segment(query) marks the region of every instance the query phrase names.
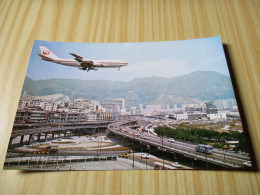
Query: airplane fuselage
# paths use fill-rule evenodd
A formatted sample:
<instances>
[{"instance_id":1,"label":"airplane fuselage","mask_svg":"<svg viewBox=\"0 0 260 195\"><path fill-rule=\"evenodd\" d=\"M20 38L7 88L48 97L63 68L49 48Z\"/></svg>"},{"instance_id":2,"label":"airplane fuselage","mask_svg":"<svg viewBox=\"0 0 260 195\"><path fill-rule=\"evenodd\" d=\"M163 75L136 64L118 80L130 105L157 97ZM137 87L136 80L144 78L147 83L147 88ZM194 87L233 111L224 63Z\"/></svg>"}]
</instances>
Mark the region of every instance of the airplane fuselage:
<instances>
[{"instance_id":1,"label":"airplane fuselage","mask_svg":"<svg viewBox=\"0 0 260 195\"><path fill-rule=\"evenodd\" d=\"M101 68L115 68L120 67L127 66L128 63L124 62L114 61L104 61L106 60L99 61L95 61L93 60L94 63L89 63L85 61L84 60L83 64L90 65L94 67ZM62 59L58 60L46 60L48 61L60 64L69 66L73 66L77 67L81 66L82 63L79 62L75 60L71 59Z\"/></svg>"},{"instance_id":2,"label":"airplane fuselage","mask_svg":"<svg viewBox=\"0 0 260 195\"><path fill-rule=\"evenodd\" d=\"M41 52L41 54L37 54L42 58L40 59L51 62L68 66L76 67L83 70L96 70L99 68L118 68L129 65L128 64L128 63L121 60L98 60L82 59L84 58L74 53L70 53L71 55L75 57L75 59L63 59L58 57L50 51L50 50L43 46L40 46Z\"/></svg>"}]
</instances>

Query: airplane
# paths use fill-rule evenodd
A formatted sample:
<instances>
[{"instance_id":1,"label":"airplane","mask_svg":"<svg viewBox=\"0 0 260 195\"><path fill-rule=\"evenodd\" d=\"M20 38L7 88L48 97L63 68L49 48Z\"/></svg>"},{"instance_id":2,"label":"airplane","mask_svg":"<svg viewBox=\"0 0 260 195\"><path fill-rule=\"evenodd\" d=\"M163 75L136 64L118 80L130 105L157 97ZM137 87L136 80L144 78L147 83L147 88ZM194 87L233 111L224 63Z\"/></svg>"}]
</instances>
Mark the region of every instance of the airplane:
<instances>
[{"instance_id":1,"label":"airplane","mask_svg":"<svg viewBox=\"0 0 260 195\"><path fill-rule=\"evenodd\" d=\"M86 59L74 53L69 53L75 58L73 59L66 59L60 58L58 57L47 48L43 46L40 46L41 54L38 54L42 60L43 60L64 65L78 68L82 70L88 70L86 71L93 70L98 70L98 68L118 68L119 71L121 67L129 65L128 64L128 63L124 61L120 60L94 60Z\"/></svg>"}]
</instances>

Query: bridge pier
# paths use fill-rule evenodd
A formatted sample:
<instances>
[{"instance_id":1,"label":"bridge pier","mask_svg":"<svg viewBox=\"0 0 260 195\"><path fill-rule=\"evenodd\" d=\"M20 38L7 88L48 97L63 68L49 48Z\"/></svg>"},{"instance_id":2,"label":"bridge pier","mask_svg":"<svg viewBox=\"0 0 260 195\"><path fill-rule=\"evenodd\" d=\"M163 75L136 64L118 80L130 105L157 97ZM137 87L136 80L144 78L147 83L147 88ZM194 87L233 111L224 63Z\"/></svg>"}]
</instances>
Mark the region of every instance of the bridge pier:
<instances>
[{"instance_id":1,"label":"bridge pier","mask_svg":"<svg viewBox=\"0 0 260 195\"><path fill-rule=\"evenodd\" d=\"M52 138L56 137L55 136L55 133L53 131L52 133Z\"/></svg>"},{"instance_id":2,"label":"bridge pier","mask_svg":"<svg viewBox=\"0 0 260 195\"><path fill-rule=\"evenodd\" d=\"M66 136L66 130L63 131L64 139Z\"/></svg>"},{"instance_id":3,"label":"bridge pier","mask_svg":"<svg viewBox=\"0 0 260 195\"><path fill-rule=\"evenodd\" d=\"M41 133L38 133L38 137L37 141L41 142L40 141Z\"/></svg>"},{"instance_id":4,"label":"bridge pier","mask_svg":"<svg viewBox=\"0 0 260 195\"><path fill-rule=\"evenodd\" d=\"M48 133L45 133L45 141L47 141L47 137Z\"/></svg>"},{"instance_id":5,"label":"bridge pier","mask_svg":"<svg viewBox=\"0 0 260 195\"><path fill-rule=\"evenodd\" d=\"M21 146L23 143L24 135L22 135L20 141Z\"/></svg>"},{"instance_id":6,"label":"bridge pier","mask_svg":"<svg viewBox=\"0 0 260 195\"><path fill-rule=\"evenodd\" d=\"M32 139L33 134L30 134L29 137L28 143L29 145Z\"/></svg>"},{"instance_id":7,"label":"bridge pier","mask_svg":"<svg viewBox=\"0 0 260 195\"><path fill-rule=\"evenodd\" d=\"M71 132L71 137L73 133L75 136L75 130L73 129L69 132Z\"/></svg>"}]
</instances>

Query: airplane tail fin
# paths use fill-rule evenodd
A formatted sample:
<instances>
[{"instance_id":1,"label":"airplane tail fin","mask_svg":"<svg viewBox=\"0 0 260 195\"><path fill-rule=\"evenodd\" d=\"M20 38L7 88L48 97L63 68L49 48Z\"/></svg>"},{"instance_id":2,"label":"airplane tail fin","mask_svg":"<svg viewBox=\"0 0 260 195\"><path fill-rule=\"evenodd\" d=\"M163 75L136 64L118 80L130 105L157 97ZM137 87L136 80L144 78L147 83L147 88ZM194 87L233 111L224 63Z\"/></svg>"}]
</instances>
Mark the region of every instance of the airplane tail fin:
<instances>
[{"instance_id":1,"label":"airplane tail fin","mask_svg":"<svg viewBox=\"0 0 260 195\"><path fill-rule=\"evenodd\" d=\"M49 58L55 60L61 59L58 57L47 48L43 46L40 46L41 54L40 56L44 59L44 57Z\"/></svg>"}]
</instances>

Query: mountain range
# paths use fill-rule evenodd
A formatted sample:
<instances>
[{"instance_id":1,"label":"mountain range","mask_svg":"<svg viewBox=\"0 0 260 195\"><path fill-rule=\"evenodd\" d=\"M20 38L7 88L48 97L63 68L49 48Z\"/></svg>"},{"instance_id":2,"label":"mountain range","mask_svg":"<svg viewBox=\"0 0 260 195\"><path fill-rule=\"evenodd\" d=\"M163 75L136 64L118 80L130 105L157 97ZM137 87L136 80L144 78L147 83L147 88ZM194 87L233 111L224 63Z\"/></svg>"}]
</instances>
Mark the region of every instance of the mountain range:
<instances>
[{"instance_id":1,"label":"mountain range","mask_svg":"<svg viewBox=\"0 0 260 195\"><path fill-rule=\"evenodd\" d=\"M25 90L28 96L40 96L56 94L62 94L67 95L72 99L81 97L87 99L98 100L102 102L106 101L110 98L125 98L127 106L137 106L140 104L159 104L163 105L170 104L197 103L200 101L213 101L219 99L235 98L231 81L229 77L213 71L199 71L173 78L155 77L141 78L135 79L129 82L101 80L91 80L69 79L58 79L58 78L43 80L33 80L27 76L25 79L22 94Z\"/></svg>"}]
</instances>

